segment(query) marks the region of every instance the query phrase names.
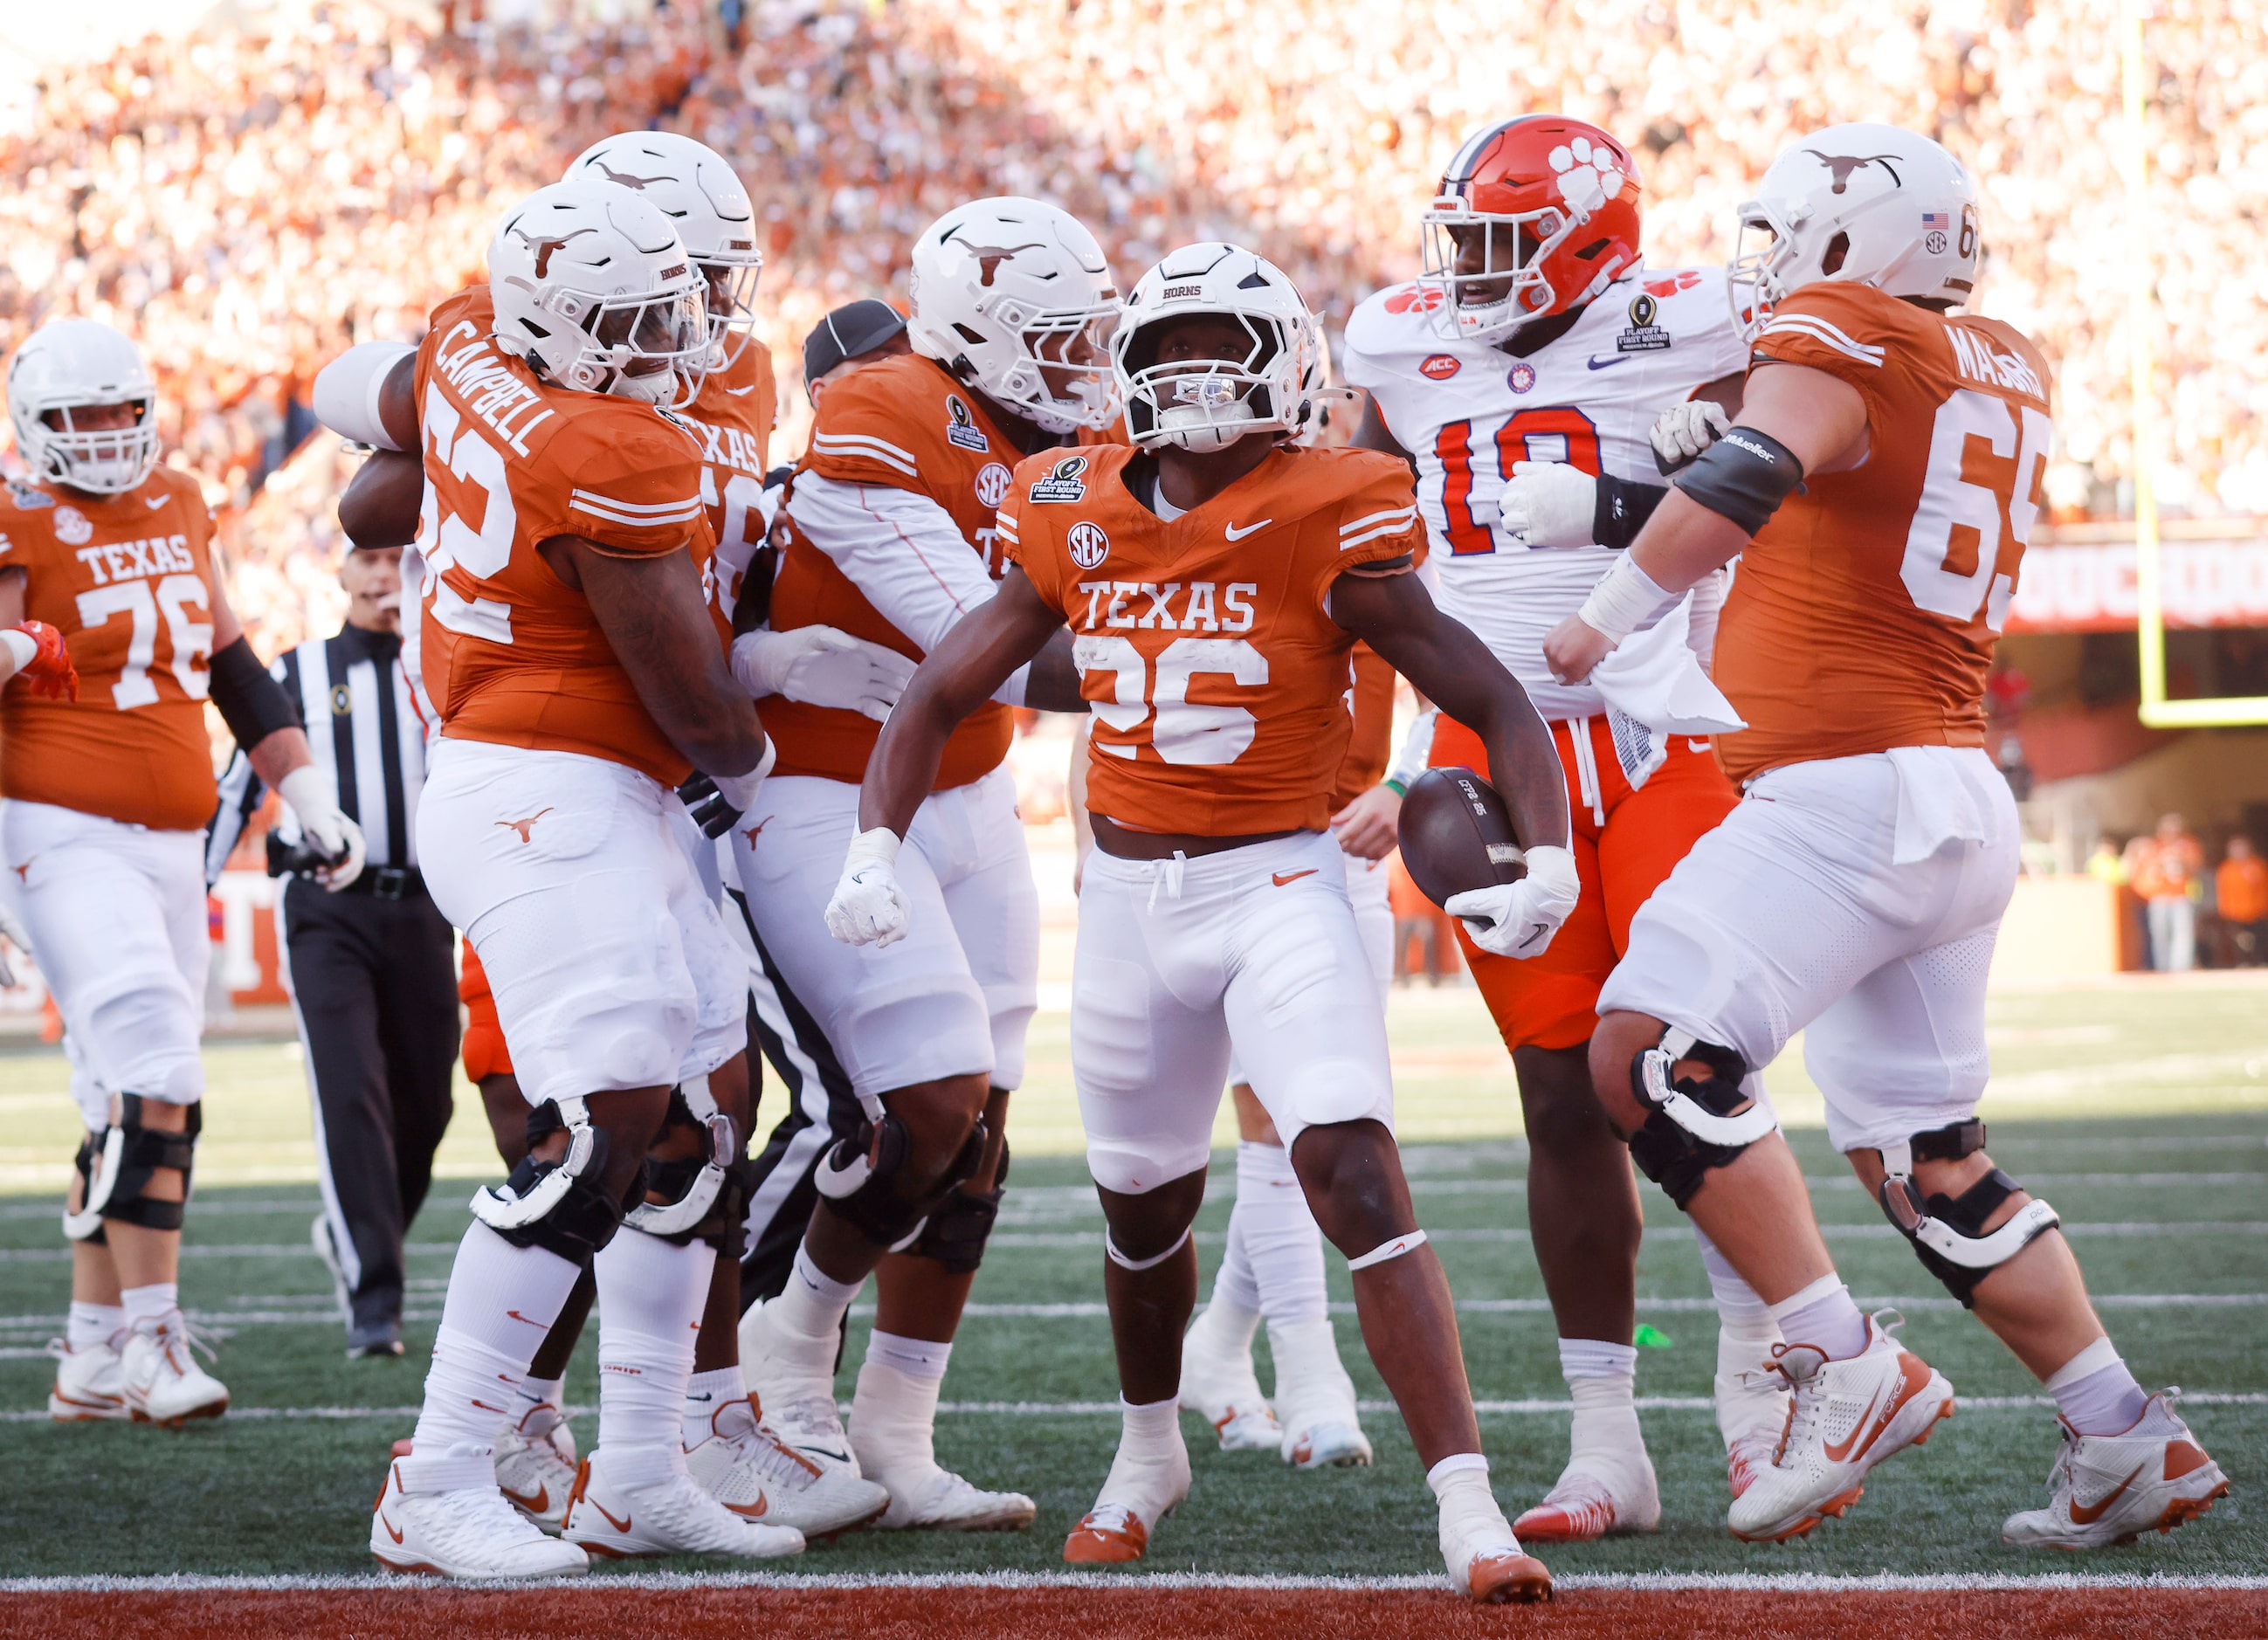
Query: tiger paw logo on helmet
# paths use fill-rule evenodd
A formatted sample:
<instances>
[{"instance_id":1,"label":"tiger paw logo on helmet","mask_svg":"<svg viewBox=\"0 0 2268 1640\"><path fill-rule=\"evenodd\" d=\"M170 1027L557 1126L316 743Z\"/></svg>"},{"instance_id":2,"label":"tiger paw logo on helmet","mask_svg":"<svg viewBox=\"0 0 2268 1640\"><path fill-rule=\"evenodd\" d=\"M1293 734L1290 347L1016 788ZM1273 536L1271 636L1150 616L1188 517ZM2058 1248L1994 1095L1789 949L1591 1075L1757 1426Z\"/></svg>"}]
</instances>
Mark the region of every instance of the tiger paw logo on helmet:
<instances>
[{"instance_id":1,"label":"tiger paw logo on helmet","mask_svg":"<svg viewBox=\"0 0 2268 1640\"><path fill-rule=\"evenodd\" d=\"M1578 135L1569 143L1553 148L1546 158L1557 177L1557 188L1563 199L1576 210L1588 214L1618 194L1628 180L1611 151Z\"/></svg>"}]
</instances>

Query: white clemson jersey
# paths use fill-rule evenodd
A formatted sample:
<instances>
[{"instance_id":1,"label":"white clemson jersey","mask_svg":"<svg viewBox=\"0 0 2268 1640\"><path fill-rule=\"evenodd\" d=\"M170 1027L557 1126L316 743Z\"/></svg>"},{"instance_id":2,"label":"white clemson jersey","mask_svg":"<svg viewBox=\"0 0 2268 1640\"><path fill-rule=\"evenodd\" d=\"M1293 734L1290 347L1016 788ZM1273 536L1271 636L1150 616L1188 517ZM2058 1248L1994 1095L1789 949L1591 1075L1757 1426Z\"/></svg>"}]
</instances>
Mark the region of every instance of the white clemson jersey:
<instances>
[{"instance_id":1,"label":"white clemson jersey","mask_svg":"<svg viewBox=\"0 0 2268 1640\"><path fill-rule=\"evenodd\" d=\"M1343 378L1370 393L1387 427L1418 464L1417 490L1445 610L1476 631L1522 683L1547 721L1599 715L1604 705L1594 688L1555 682L1543 659L1542 640L1559 620L1574 612L1615 556L1607 548L1525 548L1499 525L1499 498L1517 461L1565 461L1586 472L1663 485L1648 433L1662 410L1707 382L1746 371L1749 351L1733 325L1721 268L1646 271L1641 266L1592 302L1565 334L1524 359L1483 342L1446 340L1434 329L1429 308L1445 298L1410 284L1376 293L1359 305L1345 328Z\"/></svg>"}]
</instances>

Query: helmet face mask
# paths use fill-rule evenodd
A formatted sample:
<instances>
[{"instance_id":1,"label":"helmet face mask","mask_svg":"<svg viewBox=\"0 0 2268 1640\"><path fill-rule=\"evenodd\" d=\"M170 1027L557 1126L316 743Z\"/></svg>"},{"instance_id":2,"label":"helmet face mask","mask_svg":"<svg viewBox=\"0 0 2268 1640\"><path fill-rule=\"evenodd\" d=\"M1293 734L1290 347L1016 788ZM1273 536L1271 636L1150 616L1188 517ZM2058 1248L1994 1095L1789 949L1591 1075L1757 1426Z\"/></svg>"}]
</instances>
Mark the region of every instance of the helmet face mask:
<instances>
[{"instance_id":1,"label":"helmet face mask","mask_svg":"<svg viewBox=\"0 0 2268 1640\"><path fill-rule=\"evenodd\" d=\"M9 408L19 453L37 477L94 495L122 494L140 487L155 466L159 454L155 387L133 342L112 327L87 320L63 320L43 327L18 349L8 372ZM89 410L132 407L131 417L85 416Z\"/></svg>"},{"instance_id":2,"label":"helmet face mask","mask_svg":"<svg viewBox=\"0 0 2268 1640\"><path fill-rule=\"evenodd\" d=\"M1503 217L1473 211L1462 200L1447 197L1436 201L1422 219L1421 288L1442 292L1447 299L1432 312L1434 329L1446 339L1488 339L1553 310L1558 297L1542 263L1562 247L1576 224L1564 210L1551 207Z\"/></svg>"},{"instance_id":3,"label":"helmet face mask","mask_svg":"<svg viewBox=\"0 0 2268 1640\"><path fill-rule=\"evenodd\" d=\"M1198 454L1223 449L1256 432L1293 437L1305 429L1323 379L1322 342L1315 321L1286 276L1250 252L1215 242L1178 249L1145 276L1128 300L1128 315L1113 343L1114 364L1132 441L1147 451L1169 444Z\"/></svg>"}]
</instances>

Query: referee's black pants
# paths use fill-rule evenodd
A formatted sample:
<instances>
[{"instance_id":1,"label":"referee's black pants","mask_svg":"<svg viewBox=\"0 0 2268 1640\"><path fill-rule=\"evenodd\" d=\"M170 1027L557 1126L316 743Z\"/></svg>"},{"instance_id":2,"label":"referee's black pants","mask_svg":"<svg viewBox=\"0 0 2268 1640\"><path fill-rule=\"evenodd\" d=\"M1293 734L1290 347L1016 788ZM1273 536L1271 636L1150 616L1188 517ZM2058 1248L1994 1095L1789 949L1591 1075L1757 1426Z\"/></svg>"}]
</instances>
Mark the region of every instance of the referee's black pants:
<instances>
[{"instance_id":1,"label":"referee's black pants","mask_svg":"<svg viewBox=\"0 0 2268 1640\"><path fill-rule=\"evenodd\" d=\"M325 1214L351 1291L350 1332L359 1335L399 1321L404 1293L404 1232L427 1195L434 1155L450 1122L460 1020L452 930L421 887L394 900L352 889L335 894L306 879L289 880L283 895L285 959L308 1060Z\"/></svg>"}]
</instances>

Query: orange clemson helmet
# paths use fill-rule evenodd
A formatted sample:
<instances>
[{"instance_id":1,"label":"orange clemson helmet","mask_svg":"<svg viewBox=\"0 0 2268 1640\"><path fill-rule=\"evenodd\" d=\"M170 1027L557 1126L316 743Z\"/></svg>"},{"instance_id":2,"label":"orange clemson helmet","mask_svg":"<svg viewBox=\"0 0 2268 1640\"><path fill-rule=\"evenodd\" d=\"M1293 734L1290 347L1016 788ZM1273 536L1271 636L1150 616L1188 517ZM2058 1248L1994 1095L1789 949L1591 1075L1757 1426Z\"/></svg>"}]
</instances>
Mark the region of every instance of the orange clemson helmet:
<instances>
[{"instance_id":1,"label":"orange clemson helmet","mask_svg":"<svg viewBox=\"0 0 2268 1640\"><path fill-rule=\"evenodd\" d=\"M1423 214L1421 290L1435 331L1447 340L1492 341L1534 320L1569 311L1591 300L1639 259L1641 181L1636 160L1620 142L1598 127L1558 114L1529 114L1485 126L1468 137L1447 168L1437 197Z\"/></svg>"}]
</instances>

